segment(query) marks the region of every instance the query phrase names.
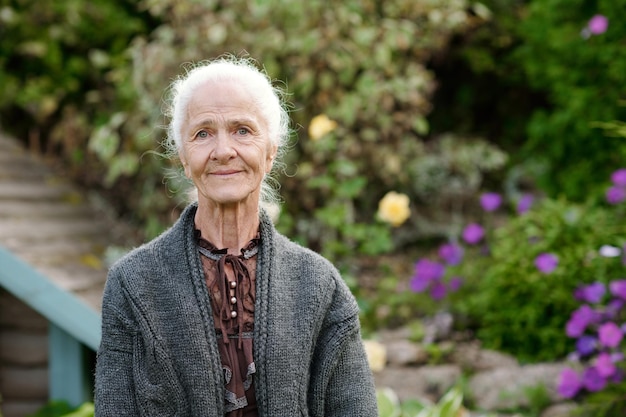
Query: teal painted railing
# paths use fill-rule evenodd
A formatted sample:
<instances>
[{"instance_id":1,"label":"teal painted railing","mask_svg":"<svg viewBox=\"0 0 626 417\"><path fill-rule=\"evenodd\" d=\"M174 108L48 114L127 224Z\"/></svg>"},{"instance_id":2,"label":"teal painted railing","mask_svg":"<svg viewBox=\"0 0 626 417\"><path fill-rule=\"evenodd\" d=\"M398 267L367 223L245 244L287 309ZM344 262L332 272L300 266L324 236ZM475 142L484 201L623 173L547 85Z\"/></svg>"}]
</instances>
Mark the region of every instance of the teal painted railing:
<instances>
[{"instance_id":1,"label":"teal painted railing","mask_svg":"<svg viewBox=\"0 0 626 417\"><path fill-rule=\"evenodd\" d=\"M92 308L88 306L73 294L62 289L53 283L32 267L2 247L0 247L0 285L63 330L93 350L97 350L101 336L101 328L100 315Z\"/></svg>"},{"instance_id":2,"label":"teal painted railing","mask_svg":"<svg viewBox=\"0 0 626 417\"><path fill-rule=\"evenodd\" d=\"M49 399L64 400L74 406L91 400L92 387L89 386L89 375L92 371L86 364L84 346L96 351L101 340L101 319L98 313L75 296L54 284L39 272L4 248L0 247L0 285L47 319L49 323L48 343L49 349Z\"/></svg>"}]
</instances>

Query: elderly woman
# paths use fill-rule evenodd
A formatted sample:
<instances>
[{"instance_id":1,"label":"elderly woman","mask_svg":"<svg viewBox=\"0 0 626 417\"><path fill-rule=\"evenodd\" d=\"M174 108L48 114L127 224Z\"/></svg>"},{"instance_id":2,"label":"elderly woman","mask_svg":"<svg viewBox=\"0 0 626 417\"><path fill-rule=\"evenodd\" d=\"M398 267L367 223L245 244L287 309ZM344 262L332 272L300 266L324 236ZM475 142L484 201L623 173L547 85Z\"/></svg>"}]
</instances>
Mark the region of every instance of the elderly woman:
<instances>
[{"instance_id":1,"label":"elderly woman","mask_svg":"<svg viewBox=\"0 0 626 417\"><path fill-rule=\"evenodd\" d=\"M97 359L95 398L96 416L188 416L192 417L243 416L292 417L377 416L374 385L361 340L357 304L336 269L323 257L294 243L278 233L260 203L267 188L265 182L288 135L288 118L279 94L268 77L248 60L228 57L202 64L172 84L170 141L175 147L187 177L194 181L198 194L197 203L190 204L171 228L152 241L130 252L111 268L105 289L102 312L102 340Z\"/></svg>"}]
</instances>

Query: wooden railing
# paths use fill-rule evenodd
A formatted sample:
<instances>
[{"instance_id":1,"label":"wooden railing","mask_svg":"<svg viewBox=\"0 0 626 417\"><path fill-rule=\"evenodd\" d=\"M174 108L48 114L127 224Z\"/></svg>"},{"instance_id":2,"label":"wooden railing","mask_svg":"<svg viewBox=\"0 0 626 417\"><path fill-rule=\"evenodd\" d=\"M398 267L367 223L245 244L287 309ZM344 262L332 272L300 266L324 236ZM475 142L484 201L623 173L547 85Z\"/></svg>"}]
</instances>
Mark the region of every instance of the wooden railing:
<instances>
[{"instance_id":1,"label":"wooden railing","mask_svg":"<svg viewBox=\"0 0 626 417\"><path fill-rule=\"evenodd\" d=\"M64 400L73 405L77 405L90 400L92 390L90 375L92 371L85 360L86 348L96 351L99 345L101 336L101 319L99 314L73 294L57 286L39 272L4 248L0 246L0 286L8 291L47 319L49 323L48 341L49 399L54 400Z\"/></svg>"}]
</instances>

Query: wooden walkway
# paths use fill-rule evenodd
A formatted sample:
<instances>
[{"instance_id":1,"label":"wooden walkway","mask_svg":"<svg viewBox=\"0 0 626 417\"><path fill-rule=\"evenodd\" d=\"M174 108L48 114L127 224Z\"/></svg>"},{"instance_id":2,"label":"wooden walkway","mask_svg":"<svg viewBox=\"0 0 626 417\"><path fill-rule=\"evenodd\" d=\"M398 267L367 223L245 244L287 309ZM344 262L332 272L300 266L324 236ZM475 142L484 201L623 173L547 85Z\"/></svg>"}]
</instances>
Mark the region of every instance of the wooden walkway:
<instances>
[{"instance_id":1,"label":"wooden walkway","mask_svg":"<svg viewBox=\"0 0 626 417\"><path fill-rule=\"evenodd\" d=\"M99 204L97 199L81 191L60 176L42 159L25 150L16 140L0 134L0 245L32 266L60 287L73 293L99 313L101 308L101 299L108 266L105 257L107 248L113 245L122 245L130 234L128 229L121 224L113 222L104 208L105 204Z\"/></svg>"}]
</instances>

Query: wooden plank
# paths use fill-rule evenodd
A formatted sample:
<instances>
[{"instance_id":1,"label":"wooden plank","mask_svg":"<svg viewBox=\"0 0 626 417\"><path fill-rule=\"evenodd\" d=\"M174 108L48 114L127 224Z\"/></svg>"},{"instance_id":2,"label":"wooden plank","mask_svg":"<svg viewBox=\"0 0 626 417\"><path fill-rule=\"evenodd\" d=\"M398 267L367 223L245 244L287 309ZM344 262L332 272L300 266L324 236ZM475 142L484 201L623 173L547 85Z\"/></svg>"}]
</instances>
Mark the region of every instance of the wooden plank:
<instances>
[{"instance_id":1,"label":"wooden plank","mask_svg":"<svg viewBox=\"0 0 626 417\"><path fill-rule=\"evenodd\" d=\"M74 295L63 290L48 280L40 273L2 247L0 247L0 285L8 290L17 297L44 316L51 322L58 326L95 351L99 345L101 336L100 315L93 309L80 300Z\"/></svg>"},{"instance_id":2,"label":"wooden plank","mask_svg":"<svg viewBox=\"0 0 626 417\"><path fill-rule=\"evenodd\" d=\"M47 333L48 326L48 322L44 317L7 291L0 286L0 327L6 330L19 330L33 332L40 332Z\"/></svg>"},{"instance_id":3,"label":"wooden plank","mask_svg":"<svg viewBox=\"0 0 626 417\"><path fill-rule=\"evenodd\" d=\"M5 417L20 417L29 416L33 414L47 404L47 400L16 400L4 398L0 406L0 416Z\"/></svg>"},{"instance_id":4,"label":"wooden plank","mask_svg":"<svg viewBox=\"0 0 626 417\"><path fill-rule=\"evenodd\" d=\"M12 181L10 182L0 182L0 200L10 200L37 201L48 200L79 201L83 197L79 193L67 185L60 184L55 186L40 181L34 182L24 182Z\"/></svg>"},{"instance_id":5,"label":"wooden plank","mask_svg":"<svg viewBox=\"0 0 626 417\"><path fill-rule=\"evenodd\" d=\"M0 205L0 217L23 218L34 219L69 218L73 219L80 218L93 218L94 212L87 204L68 204L67 202L49 201L44 204L40 204L29 202L8 200L4 201Z\"/></svg>"},{"instance_id":6,"label":"wooden plank","mask_svg":"<svg viewBox=\"0 0 626 417\"><path fill-rule=\"evenodd\" d=\"M48 334L44 332L34 332L15 330L6 331L0 330L0 363L8 365L31 367L45 367L48 363Z\"/></svg>"},{"instance_id":7,"label":"wooden plank","mask_svg":"<svg viewBox=\"0 0 626 417\"><path fill-rule=\"evenodd\" d=\"M31 400L44 399L48 399L48 372L47 367L30 368L26 367L8 367L4 366L0 368L0 373L3 377L0 381L0 391L4 398L11 399Z\"/></svg>"},{"instance_id":8,"label":"wooden plank","mask_svg":"<svg viewBox=\"0 0 626 417\"><path fill-rule=\"evenodd\" d=\"M41 220L33 224L32 220L16 219L4 219L0 218L0 240L7 240L11 239L20 240L31 240L84 237L100 235L106 232L105 224L95 219L81 219L61 221L57 219L47 220Z\"/></svg>"}]
</instances>

